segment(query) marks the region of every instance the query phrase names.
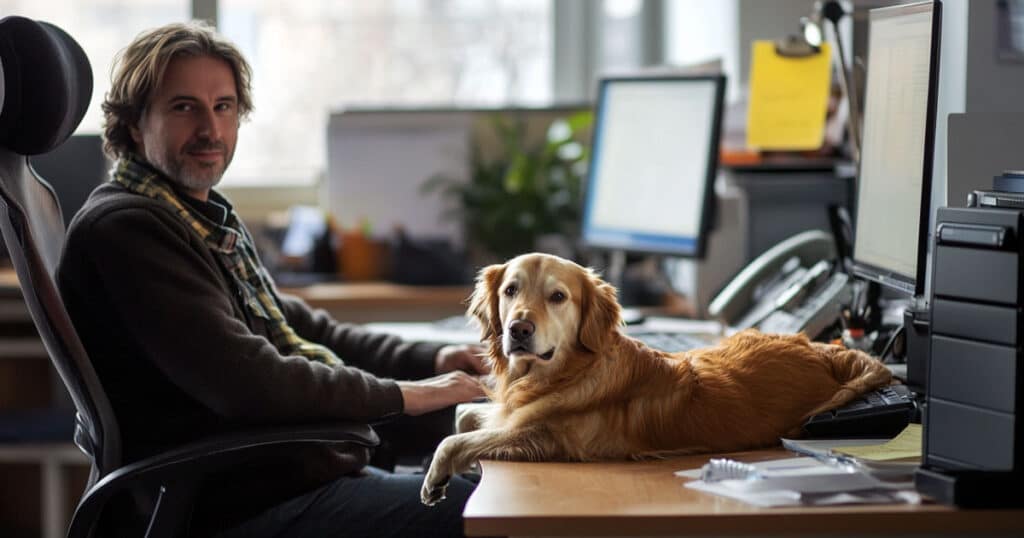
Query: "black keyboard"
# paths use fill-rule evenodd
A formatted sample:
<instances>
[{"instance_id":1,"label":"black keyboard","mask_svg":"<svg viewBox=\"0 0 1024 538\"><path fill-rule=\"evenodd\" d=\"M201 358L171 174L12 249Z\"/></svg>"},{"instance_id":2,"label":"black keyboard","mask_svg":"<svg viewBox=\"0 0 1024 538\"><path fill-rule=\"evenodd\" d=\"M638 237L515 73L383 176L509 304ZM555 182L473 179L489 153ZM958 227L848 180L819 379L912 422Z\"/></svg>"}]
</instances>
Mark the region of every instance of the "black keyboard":
<instances>
[{"instance_id":1,"label":"black keyboard","mask_svg":"<svg viewBox=\"0 0 1024 538\"><path fill-rule=\"evenodd\" d=\"M854 438L889 437L894 436L904 429L917 415L917 406L913 393L904 385L893 385L870 392L839 408L813 416L803 426L805 436L811 438Z\"/></svg>"},{"instance_id":2,"label":"black keyboard","mask_svg":"<svg viewBox=\"0 0 1024 538\"><path fill-rule=\"evenodd\" d=\"M645 332L641 333L629 333L630 336L640 341L653 348L668 352L673 352L686 351L697 348L708 346L709 342L693 336L681 333L669 332Z\"/></svg>"}]
</instances>

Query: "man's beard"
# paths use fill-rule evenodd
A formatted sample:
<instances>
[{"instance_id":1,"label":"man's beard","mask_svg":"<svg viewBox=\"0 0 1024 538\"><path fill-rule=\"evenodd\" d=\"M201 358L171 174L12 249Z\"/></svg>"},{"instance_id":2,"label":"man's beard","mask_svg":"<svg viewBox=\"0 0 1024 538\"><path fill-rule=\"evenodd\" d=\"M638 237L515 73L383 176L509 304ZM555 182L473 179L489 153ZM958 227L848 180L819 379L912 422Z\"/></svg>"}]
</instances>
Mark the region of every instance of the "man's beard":
<instances>
[{"instance_id":1,"label":"man's beard","mask_svg":"<svg viewBox=\"0 0 1024 538\"><path fill-rule=\"evenodd\" d=\"M170 148L163 152L155 151L145 157L171 181L189 191L206 191L217 185L222 178L223 174L233 158L233 151L229 152L227 146L222 142L197 141L187 144L179 153ZM186 162L186 154L192 151L212 150L213 149L222 151L223 161L222 165L218 163L208 165Z\"/></svg>"}]
</instances>

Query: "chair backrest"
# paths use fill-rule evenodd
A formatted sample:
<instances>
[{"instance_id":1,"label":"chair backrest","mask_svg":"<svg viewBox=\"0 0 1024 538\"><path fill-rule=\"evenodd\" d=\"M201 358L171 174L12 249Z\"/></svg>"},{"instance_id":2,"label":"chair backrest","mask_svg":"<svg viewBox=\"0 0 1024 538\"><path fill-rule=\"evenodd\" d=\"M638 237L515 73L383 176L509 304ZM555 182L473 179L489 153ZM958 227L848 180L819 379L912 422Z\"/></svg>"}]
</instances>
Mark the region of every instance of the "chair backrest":
<instances>
[{"instance_id":1,"label":"chair backrest","mask_svg":"<svg viewBox=\"0 0 1024 538\"><path fill-rule=\"evenodd\" d=\"M17 275L30 314L53 363L71 395L77 411L75 442L93 458L95 476L103 476L120 464L120 435L112 409L89 359L68 315L55 283L54 276L64 239L64 226L59 205L51 187L33 172L26 157L52 150L66 140L79 124L89 104L93 83L90 64L82 48L64 31L50 24L16 16L0 18L0 159L0 231Z\"/></svg>"}]
</instances>

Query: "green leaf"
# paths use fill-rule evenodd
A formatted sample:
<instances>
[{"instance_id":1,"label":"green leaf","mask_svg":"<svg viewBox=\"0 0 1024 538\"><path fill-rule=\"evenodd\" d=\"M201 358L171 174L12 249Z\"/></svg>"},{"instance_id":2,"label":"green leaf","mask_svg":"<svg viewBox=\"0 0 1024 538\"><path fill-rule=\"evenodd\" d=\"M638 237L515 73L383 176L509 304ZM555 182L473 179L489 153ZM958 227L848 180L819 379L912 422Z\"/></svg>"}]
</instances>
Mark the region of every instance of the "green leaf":
<instances>
[{"instance_id":1,"label":"green leaf","mask_svg":"<svg viewBox=\"0 0 1024 538\"><path fill-rule=\"evenodd\" d=\"M525 124L521 116L495 114L488 119L499 144L500 154L485 161L481 148L476 146L470 148L469 156L470 176L465 179L437 175L427 179L421 186L421 192L435 194L453 201L455 206L445 211L444 218L461 220L468 240L495 255L505 257L533 249L537 236L548 233L566 233L571 244L575 243L579 230L583 182L589 150L582 136L592 123L592 114L588 111L555 120L547 131L548 136L532 147L527 147L525 141Z\"/></svg>"},{"instance_id":2,"label":"green leaf","mask_svg":"<svg viewBox=\"0 0 1024 538\"><path fill-rule=\"evenodd\" d=\"M569 126L572 130L574 134L583 131L591 129L593 122L593 112L590 110L578 112L572 115L566 120Z\"/></svg>"}]
</instances>

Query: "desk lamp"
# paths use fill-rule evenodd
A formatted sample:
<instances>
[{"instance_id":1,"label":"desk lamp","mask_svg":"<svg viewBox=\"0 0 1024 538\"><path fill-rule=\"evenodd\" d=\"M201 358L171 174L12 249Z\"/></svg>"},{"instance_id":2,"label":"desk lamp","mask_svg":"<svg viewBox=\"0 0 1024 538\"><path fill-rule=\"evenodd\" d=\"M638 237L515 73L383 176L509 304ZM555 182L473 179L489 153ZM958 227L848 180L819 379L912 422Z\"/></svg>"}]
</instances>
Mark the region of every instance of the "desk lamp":
<instances>
[{"instance_id":1,"label":"desk lamp","mask_svg":"<svg viewBox=\"0 0 1024 538\"><path fill-rule=\"evenodd\" d=\"M860 128L860 116L855 85L851 79L847 65L838 23L841 18L847 14L839 1L835 0L816 1L810 17L801 17L801 23L803 38L808 44L816 49L820 47L824 40L824 29L822 20L826 19L832 23L840 62L840 70L843 89L847 97L850 115L848 122L848 130L851 141L852 158L855 163L859 162L861 148L859 132Z\"/></svg>"}]
</instances>

